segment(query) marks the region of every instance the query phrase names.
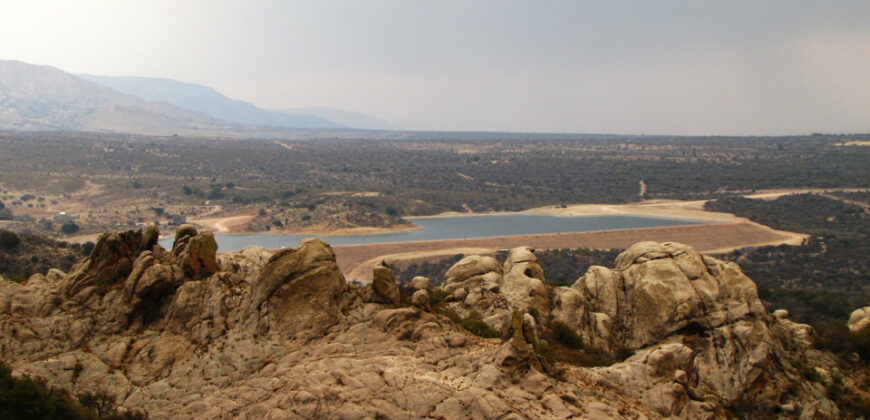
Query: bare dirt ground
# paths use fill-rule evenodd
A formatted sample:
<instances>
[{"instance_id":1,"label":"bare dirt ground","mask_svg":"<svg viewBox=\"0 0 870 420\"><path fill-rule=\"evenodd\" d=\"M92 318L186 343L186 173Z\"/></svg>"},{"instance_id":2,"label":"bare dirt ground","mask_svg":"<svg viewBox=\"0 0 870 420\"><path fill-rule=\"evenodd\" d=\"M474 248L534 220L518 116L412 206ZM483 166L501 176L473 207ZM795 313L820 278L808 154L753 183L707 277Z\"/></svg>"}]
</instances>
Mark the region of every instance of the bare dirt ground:
<instances>
[{"instance_id":1,"label":"bare dirt ground","mask_svg":"<svg viewBox=\"0 0 870 420\"><path fill-rule=\"evenodd\" d=\"M209 218L192 220L188 222L214 231L223 233L232 232L232 228L235 226L242 225L251 221L256 215L254 214L244 214L228 217Z\"/></svg>"},{"instance_id":2,"label":"bare dirt ground","mask_svg":"<svg viewBox=\"0 0 870 420\"><path fill-rule=\"evenodd\" d=\"M382 260L390 263L440 255L471 254L489 254L501 249L508 249L520 246L528 246L539 249L586 248L625 248L639 241L673 241L688 244L705 253L716 253L744 247L786 243L798 244L807 236L797 233L778 231L756 223L745 221L704 225L648 228L538 235L507 236L503 237L361 245L334 246L337 262L347 279L370 283L373 266Z\"/></svg>"}]
</instances>

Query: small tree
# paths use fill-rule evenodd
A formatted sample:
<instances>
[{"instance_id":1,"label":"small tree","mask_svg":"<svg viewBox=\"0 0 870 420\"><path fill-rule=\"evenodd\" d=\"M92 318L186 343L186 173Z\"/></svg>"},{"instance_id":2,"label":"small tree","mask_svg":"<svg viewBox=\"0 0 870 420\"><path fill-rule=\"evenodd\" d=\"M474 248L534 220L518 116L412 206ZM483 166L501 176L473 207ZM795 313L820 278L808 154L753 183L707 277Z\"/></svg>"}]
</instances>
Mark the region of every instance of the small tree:
<instances>
[{"instance_id":1,"label":"small tree","mask_svg":"<svg viewBox=\"0 0 870 420\"><path fill-rule=\"evenodd\" d=\"M13 232L5 230L0 230L0 249L8 250L12 250L16 248L20 243L20 239L17 234Z\"/></svg>"},{"instance_id":2,"label":"small tree","mask_svg":"<svg viewBox=\"0 0 870 420\"><path fill-rule=\"evenodd\" d=\"M61 227L61 232L65 234L73 234L78 232L80 228L79 227L75 222L71 221L66 221Z\"/></svg>"}]
</instances>

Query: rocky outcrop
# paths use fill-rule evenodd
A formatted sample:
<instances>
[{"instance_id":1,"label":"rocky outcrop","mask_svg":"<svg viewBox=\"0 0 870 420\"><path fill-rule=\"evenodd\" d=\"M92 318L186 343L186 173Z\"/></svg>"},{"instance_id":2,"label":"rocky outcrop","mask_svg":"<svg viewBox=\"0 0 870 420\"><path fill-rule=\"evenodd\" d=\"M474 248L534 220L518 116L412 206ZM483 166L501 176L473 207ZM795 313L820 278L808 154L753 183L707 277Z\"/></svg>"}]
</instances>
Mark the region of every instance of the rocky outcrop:
<instances>
[{"instance_id":1,"label":"rocky outcrop","mask_svg":"<svg viewBox=\"0 0 870 420\"><path fill-rule=\"evenodd\" d=\"M135 260L142 251L149 250L157 243L159 232L154 226L144 230L101 234L90 256L72 268L69 276L61 289L61 294L67 298L72 298L84 290L91 288L103 288L110 287L119 278L128 275L132 269Z\"/></svg>"},{"instance_id":2,"label":"rocky outcrop","mask_svg":"<svg viewBox=\"0 0 870 420\"><path fill-rule=\"evenodd\" d=\"M785 417L834 418L838 409L825 395L823 385L803 372L814 371L824 381L843 374L832 356L811 348L810 327L789 321L785 311L769 316L762 308L751 281L734 265L706 257L681 244L640 243L619 256L613 269L593 267L570 287L550 288L531 248L512 249L503 265L491 257L466 257L450 270L438 291L427 279L413 279L411 305L403 307L393 273L385 266L375 268L379 286L362 287L345 284L330 246L315 238L273 254L255 246L236 253L215 255L210 234L184 226L170 251L157 245L150 230L104 235L91 256L66 274L58 271L34 276L23 285L0 278L0 359L10 362L15 374L29 374L76 393L86 390L107 392L125 408L147 410L152 418L618 418L724 418L733 407L751 406L756 414L784 413ZM607 367L587 368L560 362L553 355L555 324L583 339L583 351L634 355ZM464 318L476 311L491 328L502 331L502 340L477 338L446 317L452 311Z\"/></svg>"},{"instance_id":3,"label":"rocky outcrop","mask_svg":"<svg viewBox=\"0 0 870 420\"><path fill-rule=\"evenodd\" d=\"M759 318L765 316L765 309L758 298L755 284L741 272L737 265L702 256L693 249L683 244L642 242L633 246L618 256L613 270L602 267L592 267L569 288L555 289L553 318L573 327L586 342L608 351L614 351L621 348L636 349L652 344L683 330L711 329L747 318Z\"/></svg>"},{"instance_id":4,"label":"rocky outcrop","mask_svg":"<svg viewBox=\"0 0 870 420\"><path fill-rule=\"evenodd\" d=\"M172 252L176 257L179 264L187 277L194 279L201 279L217 272L220 268L216 259L217 247L213 234L207 230L199 234L192 225L182 225L177 230Z\"/></svg>"}]
</instances>

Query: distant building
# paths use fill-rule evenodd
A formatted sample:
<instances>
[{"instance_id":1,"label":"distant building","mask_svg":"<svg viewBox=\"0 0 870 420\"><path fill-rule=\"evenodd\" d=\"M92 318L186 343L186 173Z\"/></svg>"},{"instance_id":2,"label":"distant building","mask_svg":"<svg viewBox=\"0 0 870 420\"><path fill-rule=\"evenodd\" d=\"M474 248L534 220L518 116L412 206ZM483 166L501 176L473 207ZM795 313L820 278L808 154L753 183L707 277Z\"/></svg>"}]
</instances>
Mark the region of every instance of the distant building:
<instances>
[{"instance_id":1,"label":"distant building","mask_svg":"<svg viewBox=\"0 0 870 420\"><path fill-rule=\"evenodd\" d=\"M59 213L53 217L53 221L61 224L73 221L74 218L66 213L67 212L61 212Z\"/></svg>"}]
</instances>

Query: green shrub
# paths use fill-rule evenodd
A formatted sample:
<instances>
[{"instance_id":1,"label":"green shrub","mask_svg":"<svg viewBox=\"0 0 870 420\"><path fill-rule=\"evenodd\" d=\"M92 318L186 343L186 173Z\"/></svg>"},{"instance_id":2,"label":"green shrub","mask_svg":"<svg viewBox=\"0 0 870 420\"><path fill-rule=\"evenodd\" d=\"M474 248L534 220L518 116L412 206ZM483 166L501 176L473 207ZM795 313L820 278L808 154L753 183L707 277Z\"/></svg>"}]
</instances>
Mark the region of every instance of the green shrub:
<instances>
[{"instance_id":1,"label":"green shrub","mask_svg":"<svg viewBox=\"0 0 870 420\"><path fill-rule=\"evenodd\" d=\"M851 348L858 353L862 361L866 363L870 361L870 327L863 329L856 333L851 334L850 339Z\"/></svg>"},{"instance_id":2,"label":"green shrub","mask_svg":"<svg viewBox=\"0 0 870 420\"><path fill-rule=\"evenodd\" d=\"M50 392L45 385L26 376L18 377L12 377L10 368L4 364L0 362L0 419L8 420L27 419L91 419L98 418L90 413L76 401L64 392Z\"/></svg>"},{"instance_id":3,"label":"green shrub","mask_svg":"<svg viewBox=\"0 0 870 420\"><path fill-rule=\"evenodd\" d=\"M835 320L829 320L818 323L813 326L815 331L814 340L815 347L837 354L842 354L850 351L850 345L851 337L848 329L843 321Z\"/></svg>"},{"instance_id":4,"label":"green shrub","mask_svg":"<svg viewBox=\"0 0 870 420\"><path fill-rule=\"evenodd\" d=\"M572 329L566 324L560 321L553 321L550 326L552 330L552 336L555 341L563 346L574 349L583 349L583 343L581 337Z\"/></svg>"},{"instance_id":5,"label":"green shrub","mask_svg":"<svg viewBox=\"0 0 870 420\"><path fill-rule=\"evenodd\" d=\"M482 317L477 311L472 311L469 315L460 321L460 326L478 336L485 338L496 338L500 337L500 333L491 327L484 321L483 322Z\"/></svg>"},{"instance_id":6,"label":"green shrub","mask_svg":"<svg viewBox=\"0 0 870 420\"><path fill-rule=\"evenodd\" d=\"M7 250L12 250L18 247L20 240L17 234L13 232L5 230L0 230L0 249Z\"/></svg>"},{"instance_id":7,"label":"green shrub","mask_svg":"<svg viewBox=\"0 0 870 420\"><path fill-rule=\"evenodd\" d=\"M71 221L66 221L61 227L61 232L65 234L73 234L78 232L80 228L79 227L75 222Z\"/></svg>"},{"instance_id":8,"label":"green shrub","mask_svg":"<svg viewBox=\"0 0 870 420\"><path fill-rule=\"evenodd\" d=\"M546 339L537 339L533 345L535 352L541 357L547 360L552 361L554 360L555 356L554 357L555 352L553 348Z\"/></svg>"}]
</instances>

